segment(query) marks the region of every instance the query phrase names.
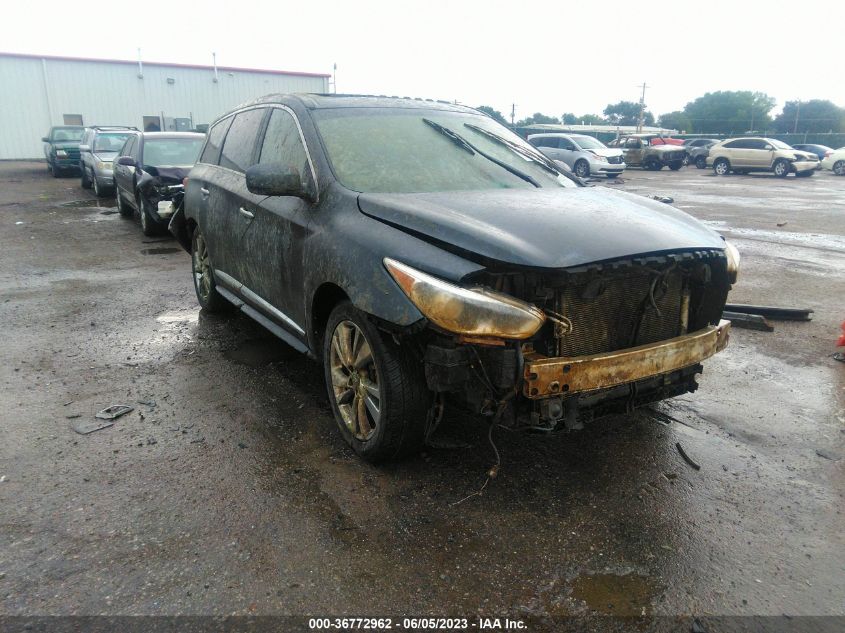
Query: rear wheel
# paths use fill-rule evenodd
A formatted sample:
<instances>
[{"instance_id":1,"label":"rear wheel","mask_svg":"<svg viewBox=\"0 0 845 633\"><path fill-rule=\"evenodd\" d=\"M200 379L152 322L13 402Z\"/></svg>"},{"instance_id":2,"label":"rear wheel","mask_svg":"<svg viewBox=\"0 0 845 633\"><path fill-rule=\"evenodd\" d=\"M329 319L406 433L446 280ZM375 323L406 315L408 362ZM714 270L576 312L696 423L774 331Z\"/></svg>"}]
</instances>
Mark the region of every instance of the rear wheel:
<instances>
[{"instance_id":1,"label":"rear wheel","mask_svg":"<svg viewBox=\"0 0 845 633\"><path fill-rule=\"evenodd\" d=\"M657 158L651 157L646 160L644 164L644 169L652 171L658 171L662 169L662 163Z\"/></svg>"},{"instance_id":2,"label":"rear wheel","mask_svg":"<svg viewBox=\"0 0 845 633\"><path fill-rule=\"evenodd\" d=\"M674 171L678 171L680 169L686 164L682 161L676 161L669 164L669 168Z\"/></svg>"},{"instance_id":3,"label":"rear wheel","mask_svg":"<svg viewBox=\"0 0 845 633\"><path fill-rule=\"evenodd\" d=\"M323 341L323 364L328 393L335 419L343 438L363 460L374 462L401 457L417 452L423 447L426 421L431 398L419 360L410 353L410 349L383 335L367 317L348 302L342 302L336 306L329 318Z\"/></svg>"},{"instance_id":4,"label":"rear wheel","mask_svg":"<svg viewBox=\"0 0 845 633\"><path fill-rule=\"evenodd\" d=\"M191 246L192 274L196 295L201 308L209 312L222 312L231 305L217 290L207 246L204 238L198 226L193 231Z\"/></svg>"},{"instance_id":5,"label":"rear wheel","mask_svg":"<svg viewBox=\"0 0 845 633\"><path fill-rule=\"evenodd\" d=\"M684 166L688 166L690 162L690 158L689 154L686 154L686 152L682 160L682 165Z\"/></svg>"},{"instance_id":6,"label":"rear wheel","mask_svg":"<svg viewBox=\"0 0 845 633\"><path fill-rule=\"evenodd\" d=\"M582 178L587 178L590 174L590 169L589 164L585 159L580 159L575 163L574 167L574 171L576 175Z\"/></svg>"},{"instance_id":7,"label":"rear wheel","mask_svg":"<svg viewBox=\"0 0 845 633\"><path fill-rule=\"evenodd\" d=\"M698 156L695 160L695 166L699 169L706 169L706 157L704 156Z\"/></svg>"},{"instance_id":8,"label":"rear wheel","mask_svg":"<svg viewBox=\"0 0 845 633\"><path fill-rule=\"evenodd\" d=\"M715 174L721 176L727 175L730 171L730 164L728 160L724 158L720 158L715 161L713 167Z\"/></svg>"},{"instance_id":9,"label":"rear wheel","mask_svg":"<svg viewBox=\"0 0 845 633\"><path fill-rule=\"evenodd\" d=\"M777 177L784 178L789 174L790 168L788 161L784 159L778 159L773 166L773 172Z\"/></svg>"},{"instance_id":10,"label":"rear wheel","mask_svg":"<svg viewBox=\"0 0 845 633\"><path fill-rule=\"evenodd\" d=\"M840 176L845 175L845 160L840 160L835 162L832 168L832 170L835 174Z\"/></svg>"}]
</instances>

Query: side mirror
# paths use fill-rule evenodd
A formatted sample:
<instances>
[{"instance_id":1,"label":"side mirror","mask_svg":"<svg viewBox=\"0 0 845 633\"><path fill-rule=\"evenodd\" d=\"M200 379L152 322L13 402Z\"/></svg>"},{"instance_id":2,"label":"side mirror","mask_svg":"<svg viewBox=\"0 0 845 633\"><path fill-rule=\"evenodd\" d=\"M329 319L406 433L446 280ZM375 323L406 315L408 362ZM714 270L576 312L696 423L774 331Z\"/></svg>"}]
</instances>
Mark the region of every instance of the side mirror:
<instances>
[{"instance_id":1,"label":"side mirror","mask_svg":"<svg viewBox=\"0 0 845 633\"><path fill-rule=\"evenodd\" d=\"M767 144L767 145L764 146L764 149L768 151L773 151L773 146Z\"/></svg>"},{"instance_id":2,"label":"side mirror","mask_svg":"<svg viewBox=\"0 0 845 633\"><path fill-rule=\"evenodd\" d=\"M50 141L49 137L46 136L41 138L42 142L49 143L47 142L51 142Z\"/></svg>"},{"instance_id":3,"label":"side mirror","mask_svg":"<svg viewBox=\"0 0 845 633\"><path fill-rule=\"evenodd\" d=\"M117 163L119 165L131 167L135 167L137 166L136 162L134 158L130 156L122 156L118 158Z\"/></svg>"},{"instance_id":4,"label":"side mirror","mask_svg":"<svg viewBox=\"0 0 845 633\"><path fill-rule=\"evenodd\" d=\"M91 149L89 145L81 144L79 147L80 152L89 152L92 150Z\"/></svg>"},{"instance_id":5,"label":"side mirror","mask_svg":"<svg viewBox=\"0 0 845 633\"><path fill-rule=\"evenodd\" d=\"M309 200L313 197L303 184L300 173L295 168L279 163L269 163L251 166L245 173L247 189L254 194L268 196L292 196Z\"/></svg>"}]
</instances>

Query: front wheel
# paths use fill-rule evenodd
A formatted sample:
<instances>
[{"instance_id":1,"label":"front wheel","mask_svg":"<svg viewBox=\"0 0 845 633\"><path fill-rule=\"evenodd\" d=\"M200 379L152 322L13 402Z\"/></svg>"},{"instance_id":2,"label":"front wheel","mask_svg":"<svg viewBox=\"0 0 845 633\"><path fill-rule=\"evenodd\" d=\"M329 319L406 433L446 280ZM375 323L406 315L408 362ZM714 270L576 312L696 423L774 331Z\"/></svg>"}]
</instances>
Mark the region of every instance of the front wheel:
<instances>
[{"instance_id":1,"label":"front wheel","mask_svg":"<svg viewBox=\"0 0 845 633\"><path fill-rule=\"evenodd\" d=\"M134 213L133 209L127 206L121 197L119 188L115 186L116 207L120 215L125 218L131 218Z\"/></svg>"},{"instance_id":2,"label":"front wheel","mask_svg":"<svg viewBox=\"0 0 845 633\"><path fill-rule=\"evenodd\" d=\"M581 178L587 178L590 174L590 170L589 163L585 160L581 159L575 163L574 168L575 174Z\"/></svg>"},{"instance_id":3,"label":"front wheel","mask_svg":"<svg viewBox=\"0 0 845 633\"><path fill-rule=\"evenodd\" d=\"M397 458L418 452L423 447L427 416L431 401L421 364L409 348L382 334L366 316L349 302L342 302L335 307L329 318L322 344L324 372L329 397L336 422L345 441L365 460L373 462Z\"/></svg>"},{"instance_id":4,"label":"front wheel","mask_svg":"<svg viewBox=\"0 0 845 633\"><path fill-rule=\"evenodd\" d=\"M727 175L730 171L730 164L728 160L723 158L715 160L713 167L715 175L722 176Z\"/></svg>"},{"instance_id":5,"label":"front wheel","mask_svg":"<svg viewBox=\"0 0 845 633\"><path fill-rule=\"evenodd\" d=\"M704 156L698 156L695 160L695 166L699 169L706 169L706 157Z\"/></svg>"},{"instance_id":6,"label":"front wheel","mask_svg":"<svg viewBox=\"0 0 845 633\"><path fill-rule=\"evenodd\" d=\"M221 312L228 308L230 304L217 290L210 258L206 242L198 226L193 231L191 242L192 276L196 295L201 308L209 313Z\"/></svg>"},{"instance_id":7,"label":"front wheel","mask_svg":"<svg viewBox=\"0 0 845 633\"><path fill-rule=\"evenodd\" d=\"M149 204L145 199L141 198L138 205L141 227L144 235L150 237L158 235L162 232L161 229L153 218L149 208Z\"/></svg>"},{"instance_id":8,"label":"front wheel","mask_svg":"<svg viewBox=\"0 0 845 633\"><path fill-rule=\"evenodd\" d=\"M796 173L796 177L803 178L811 177L814 173L814 171L804 171L806 172L802 172Z\"/></svg>"},{"instance_id":9,"label":"front wheel","mask_svg":"<svg viewBox=\"0 0 845 633\"><path fill-rule=\"evenodd\" d=\"M669 168L673 171L677 171L681 169L686 163L682 161L677 161L669 164Z\"/></svg>"},{"instance_id":10,"label":"front wheel","mask_svg":"<svg viewBox=\"0 0 845 633\"><path fill-rule=\"evenodd\" d=\"M658 171L662 169L662 163L658 159L654 158L649 158L651 159L646 160L644 164L644 169L651 171Z\"/></svg>"},{"instance_id":11,"label":"front wheel","mask_svg":"<svg viewBox=\"0 0 845 633\"><path fill-rule=\"evenodd\" d=\"M840 160L835 162L832 168L833 174L840 176L845 175L845 160Z\"/></svg>"},{"instance_id":12,"label":"front wheel","mask_svg":"<svg viewBox=\"0 0 845 633\"><path fill-rule=\"evenodd\" d=\"M780 159L775 162L773 168L773 172L777 177L784 178L789 174L790 168L788 161L784 159Z\"/></svg>"},{"instance_id":13,"label":"front wheel","mask_svg":"<svg viewBox=\"0 0 845 633\"><path fill-rule=\"evenodd\" d=\"M87 171L83 166L81 170L80 185L82 189L87 189L91 188L92 183L88 176Z\"/></svg>"}]
</instances>

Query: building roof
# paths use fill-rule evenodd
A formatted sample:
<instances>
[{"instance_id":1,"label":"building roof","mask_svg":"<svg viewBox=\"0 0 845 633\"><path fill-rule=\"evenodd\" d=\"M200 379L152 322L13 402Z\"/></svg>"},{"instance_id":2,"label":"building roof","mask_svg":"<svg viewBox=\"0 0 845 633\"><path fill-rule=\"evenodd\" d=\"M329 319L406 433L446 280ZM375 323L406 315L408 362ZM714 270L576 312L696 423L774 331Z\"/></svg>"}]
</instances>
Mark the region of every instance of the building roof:
<instances>
[{"instance_id":1,"label":"building roof","mask_svg":"<svg viewBox=\"0 0 845 633\"><path fill-rule=\"evenodd\" d=\"M134 66L138 66L138 61L65 56L41 55L7 52L0 52L0 57L12 57L29 59L91 63L126 64ZM216 66L218 72L242 72L293 76L328 78L332 75L325 73L313 73L294 71L248 68L224 66ZM146 66L206 70L213 71L215 66L147 61L140 60Z\"/></svg>"}]
</instances>

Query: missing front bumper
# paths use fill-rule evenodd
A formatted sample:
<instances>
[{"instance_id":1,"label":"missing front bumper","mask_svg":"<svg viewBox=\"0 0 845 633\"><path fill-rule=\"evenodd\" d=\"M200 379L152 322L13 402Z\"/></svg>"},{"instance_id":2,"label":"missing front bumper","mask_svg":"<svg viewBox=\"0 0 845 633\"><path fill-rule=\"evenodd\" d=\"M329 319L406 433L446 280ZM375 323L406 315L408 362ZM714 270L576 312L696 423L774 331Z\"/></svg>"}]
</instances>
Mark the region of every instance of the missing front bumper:
<instances>
[{"instance_id":1,"label":"missing front bumper","mask_svg":"<svg viewBox=\"0 0 845 633\"><path fill-rule=\"evenodd\" d=\"M612 387L667 373L693 365L721 351L728 343L730 322L722 319L719 324L668 340L613 352L567 358L549 358L534 354L525 354L523 393L528 399L539 399Z\"/></svg>"}]
</instances>

